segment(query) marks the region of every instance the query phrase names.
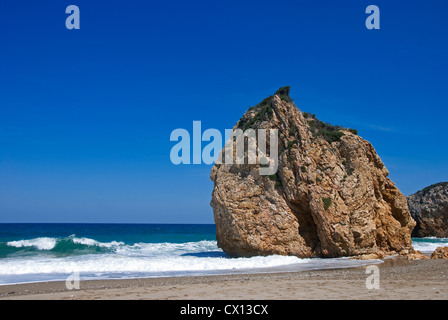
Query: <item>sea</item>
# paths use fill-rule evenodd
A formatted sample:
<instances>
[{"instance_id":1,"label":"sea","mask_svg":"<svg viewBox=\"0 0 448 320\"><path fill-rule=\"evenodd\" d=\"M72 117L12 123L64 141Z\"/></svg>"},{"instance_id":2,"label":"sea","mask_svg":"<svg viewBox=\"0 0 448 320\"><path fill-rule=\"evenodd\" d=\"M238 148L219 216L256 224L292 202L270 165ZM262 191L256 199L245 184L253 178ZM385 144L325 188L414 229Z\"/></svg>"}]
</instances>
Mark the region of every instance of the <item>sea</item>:
<instances>
[{"instance_id":1,"label":"sea","mask_svg":"<svg viewBox=\"0 0 448 320\"><path fill-rule=\"evenodd\" d=\"M275 255L240 258L229 257L217 246L215 224L68 224L6 223L0 225L0 285L47 281L64 281L71 278L76 274L80 280L105 279L122 279L160 277L214 275L248 273L279 272L362 266L383 262L380 260L366 261L343 258L316 258L300 259L296 257ZM431 252L439 245L448 246L448 238L413 239L414 248L426 252Z\"/></svg>"}]
</instances>

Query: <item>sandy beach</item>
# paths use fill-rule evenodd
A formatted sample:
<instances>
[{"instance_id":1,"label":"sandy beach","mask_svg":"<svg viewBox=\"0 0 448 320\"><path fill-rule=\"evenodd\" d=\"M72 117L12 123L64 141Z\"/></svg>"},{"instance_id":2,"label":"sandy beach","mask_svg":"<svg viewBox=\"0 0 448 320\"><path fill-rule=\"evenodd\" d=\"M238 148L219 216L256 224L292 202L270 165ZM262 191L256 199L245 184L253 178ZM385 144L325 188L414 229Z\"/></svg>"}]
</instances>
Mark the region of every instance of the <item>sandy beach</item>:
<instances>
[{"instance_id":1,"label":"sandy beach","mask_svg":"<svg viewBox=\"0 0 448 320\"><path fill-rule=\"evenodd\" d=\"M248 274L184 277L109 280L89 280L80 282L80 290L67 290L64 282L45 282L0 286L0 299L59 300L109 300L113 299L126 300L152 300L203 299L231 300L235 299L254 300L287 300L310 299L314 300L341 299L377 299L381 300L392 299L448 299L448 260L421 260L409 261L399 257L387 259L378 266L379 289L368 289L365 282L371 274L366 274L366 267L318 270L297 272Z\"/></svg>"}]
</instances>

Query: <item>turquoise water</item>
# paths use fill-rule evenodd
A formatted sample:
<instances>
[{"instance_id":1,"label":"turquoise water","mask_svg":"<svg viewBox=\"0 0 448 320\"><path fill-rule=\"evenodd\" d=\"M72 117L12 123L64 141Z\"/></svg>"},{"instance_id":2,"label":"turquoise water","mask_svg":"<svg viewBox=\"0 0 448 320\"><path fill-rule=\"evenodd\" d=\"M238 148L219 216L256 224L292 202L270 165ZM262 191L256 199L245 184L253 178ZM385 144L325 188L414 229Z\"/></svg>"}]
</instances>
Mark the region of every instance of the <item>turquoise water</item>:
<instances>
[{"instance_id":1,"label":"turquoise water","mask_svg":"<svg viewBox=\"0 0 448 320\"><path fill-rule=\"evenodd\" d=\"M426 238L412 238L412 241L414 249L419 250L425 253L431 253L439 246L448 246L448 238L424 237Z\"/></svg>"},{"instance_id":2,"label":"turquoise water","mask_svg":"<svg viewBox=\"0 0 448 320\"><path fill-rule=\"evenodd\" d=\"M215 225L175 224L0 224L0 284L42 281L64 280L75 272L80 274L81 280L196 275L263 272L295 271L328 268L351 267L382 262L380 261L362 261L345 258L329 259L300 259L296 257L275 255L246 258L230 258L217 245L215 234ZM440 245L448 245L448 239L424 238L426 239L413 239L415 248L424 252L430 252Z\"/></svg>"},{"instance_id":3,"label":"turquoise water","mask_svg":"<svg viewBox=\"0 0 448 320\"><path fill-rule=\"evenodd\" d=\"M41 254L48 256L64 256L90 254L98 254L112 252L116 246L126 247L141 243L183 243L203 241L215 241L215 225L175 224L0 224L0 258L23 256L31 256Z\"/></svg>"},{"instance_id":4,"label":"turquoise water","mask_svg":"<svg viewBox=\"0 0 448 320\"><path fill-rule=\"evenodd\" d=\"M243 258L229 258L217 245L214 225L174 224L0 224L0 284L42 281L64 280L73 273L78 272L82 279L128 278L217 274L239 272L247 272L251 270L276 267L294 264L300 262L298 258L278 256Z\"/></svg>"}]
</instances>

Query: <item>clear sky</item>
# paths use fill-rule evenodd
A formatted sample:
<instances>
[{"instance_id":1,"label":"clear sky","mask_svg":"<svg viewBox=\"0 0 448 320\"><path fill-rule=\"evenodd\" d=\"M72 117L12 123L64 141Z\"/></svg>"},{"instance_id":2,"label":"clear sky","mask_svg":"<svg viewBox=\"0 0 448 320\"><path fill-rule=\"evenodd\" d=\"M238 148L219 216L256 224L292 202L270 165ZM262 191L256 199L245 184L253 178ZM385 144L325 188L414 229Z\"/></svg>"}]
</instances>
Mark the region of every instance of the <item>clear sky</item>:
<instances>
[{"instance_id":1,"label":"clear sky","mask_svg":"<svg viewBox=\"0 0 448 320\"><path fill-rule=\"evenodd\" d=\"M209 178L211 165L173 165L170 160L170 132L178 127L192 131L193 120L201 120L203 129L215 128L223 131L233 126L246 110L285 85L291 85L291 96L301 110L314 113L323 121L358 129L359 135L371 142L389 169L391 178L406 196L430 184L448 180L448 85L448 4L447 0L413 1L389 0L261 1L228 0L186 1L116 1L54 0L38 1L0 0L0 222L121 222L144 223L214 223L210 203L213 185ZM366 6L376 4L380 10L380 30L368 30L365 26ZM80 30L69 30L65 27L66 7L73 4L80 8Z\"/></svg>"}]
</instances>

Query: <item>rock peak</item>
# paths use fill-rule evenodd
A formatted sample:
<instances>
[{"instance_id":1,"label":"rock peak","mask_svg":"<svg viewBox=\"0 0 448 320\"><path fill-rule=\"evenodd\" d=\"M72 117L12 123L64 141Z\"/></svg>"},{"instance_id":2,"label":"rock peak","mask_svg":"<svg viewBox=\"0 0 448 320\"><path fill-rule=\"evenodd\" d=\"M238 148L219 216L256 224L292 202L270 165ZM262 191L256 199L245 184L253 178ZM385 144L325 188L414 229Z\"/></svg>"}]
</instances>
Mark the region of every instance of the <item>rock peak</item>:
<instances>
[{"instance_id":1,"label":"rock peak","mask_svg":"<svg viewBox=\"0 0 448 320\"><path fill-rule=\"evenodd\" d=\"M275 94L248 109L234 127L243 129L254 128L278 129L278 171L270 176L259 176L257 166L240 164L216 165L212 168L211 178L214 183L211 205L214 211L218 245L231 256L245 256L278 254L305 257L319 256L330 257L390 254L412 249L410 236L415 223L412 219L404 196L389 178L387 170L371 144L358 136L356 130L331 125L318 120L314 115L301 112L289 97L290 87L281 87Z\"/></svg>"}]
</instances>

